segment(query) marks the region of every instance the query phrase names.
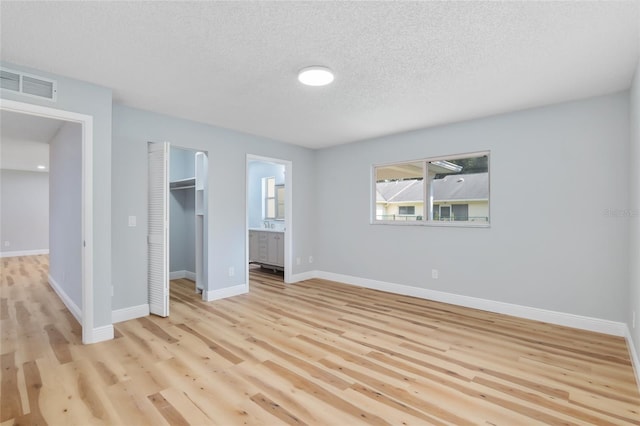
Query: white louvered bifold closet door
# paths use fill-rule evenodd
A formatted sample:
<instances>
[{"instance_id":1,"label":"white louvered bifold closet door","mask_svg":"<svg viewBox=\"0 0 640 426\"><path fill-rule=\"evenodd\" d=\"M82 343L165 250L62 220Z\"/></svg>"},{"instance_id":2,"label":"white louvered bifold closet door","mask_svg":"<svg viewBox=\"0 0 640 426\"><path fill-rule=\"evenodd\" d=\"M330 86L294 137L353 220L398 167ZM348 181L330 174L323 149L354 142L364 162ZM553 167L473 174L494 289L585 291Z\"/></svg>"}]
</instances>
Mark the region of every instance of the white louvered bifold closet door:
<instances>
[{"instance_id":1,"label":"white louvered bifold closet door","mask_svg":"<svg viewBox=\"0 0 640 426\"><path fill-rule=\"evenodd\" d=\"M168 271L169 259L169 249L168 222L169 218L168 197L168 179L169 143L156 143L148 142L149 192L148 243L148 273L149 307L150 313L164 317L169 316L169 275Z\"/></svg>"}]
</instances>

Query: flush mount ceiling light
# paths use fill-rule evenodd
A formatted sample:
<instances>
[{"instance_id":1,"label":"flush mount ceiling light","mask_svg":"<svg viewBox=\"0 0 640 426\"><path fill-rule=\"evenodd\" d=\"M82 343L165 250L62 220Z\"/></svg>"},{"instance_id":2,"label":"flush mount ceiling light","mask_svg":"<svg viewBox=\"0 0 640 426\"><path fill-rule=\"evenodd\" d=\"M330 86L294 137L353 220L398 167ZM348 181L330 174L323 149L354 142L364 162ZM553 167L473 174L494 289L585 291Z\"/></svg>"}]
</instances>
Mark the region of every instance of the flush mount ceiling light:
<instances>
[{"instance_id":1,"label":"flush mount ceiling light","mask_svg":"<svg viewBox=\"0 0 640 426\"><path fill-rule=\"evenodd\" d=\"M312 67L307 67L300 70L298 76L298 80L303 84L311 86L322 86L330 84L334 80L334 76L332 72L329 68L321 66L310 66Z\"/></svg>"},{"instance_id":2,"label":"flush mount ceiling light","mask_svg":"<svg viewBox=\"0 0 640 426\"><path fill-rule=\"evenodd\" d=\"M46 166L42 165L38 165L37 168L37 169L42 170L46 169Z\"/></svg>"}]
</instances>

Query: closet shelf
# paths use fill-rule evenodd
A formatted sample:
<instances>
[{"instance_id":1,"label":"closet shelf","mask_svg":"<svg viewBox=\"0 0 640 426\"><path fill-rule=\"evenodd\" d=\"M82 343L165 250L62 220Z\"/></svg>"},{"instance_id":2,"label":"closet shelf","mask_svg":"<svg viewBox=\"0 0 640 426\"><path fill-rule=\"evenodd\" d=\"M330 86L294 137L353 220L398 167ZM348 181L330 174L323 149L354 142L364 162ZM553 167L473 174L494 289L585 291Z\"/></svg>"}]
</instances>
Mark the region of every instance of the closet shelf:
<instances>
[{"instance_id":1,"label":"closet shelf","mask_svg":"<svg viewBox=\"0 0 640 426\"><path fill-rule=\"evenodd\" d=\"M170 183L170 189L173 190L183 189L194 188L195 186L195 177L191 177L193 178L189 178L172 181Z\"/></svg>"}]
</instances>

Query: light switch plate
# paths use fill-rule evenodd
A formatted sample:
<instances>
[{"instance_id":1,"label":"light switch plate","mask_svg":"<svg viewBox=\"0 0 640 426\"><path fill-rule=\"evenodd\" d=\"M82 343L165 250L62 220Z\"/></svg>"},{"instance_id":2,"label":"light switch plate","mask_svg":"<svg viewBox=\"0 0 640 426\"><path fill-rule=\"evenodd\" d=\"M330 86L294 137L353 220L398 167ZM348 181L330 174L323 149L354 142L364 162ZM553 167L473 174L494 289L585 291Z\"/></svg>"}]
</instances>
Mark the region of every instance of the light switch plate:
<instances>
[{"instance_id":1,"label":"light switch plate","mask_svg":"<svg viewBox=\"0 0 640 426\"><path fill-rule=\"evenodd\" d=\"M129 216L128 219L128 226L131 227L136 227L137 225L137 220L136 216Z\"/></svg>"}]
</instances>

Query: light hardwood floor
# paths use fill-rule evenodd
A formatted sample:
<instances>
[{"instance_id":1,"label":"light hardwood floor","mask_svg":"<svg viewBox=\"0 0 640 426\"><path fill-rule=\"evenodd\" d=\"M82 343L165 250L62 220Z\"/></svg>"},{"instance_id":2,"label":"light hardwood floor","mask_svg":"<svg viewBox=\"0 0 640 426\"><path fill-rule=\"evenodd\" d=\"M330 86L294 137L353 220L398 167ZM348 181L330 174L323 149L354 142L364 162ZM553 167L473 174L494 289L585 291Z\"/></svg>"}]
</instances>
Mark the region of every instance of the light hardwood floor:
<instances>
[{"instance_id":1,"label":"light hardwood floor","mask_svg":"<svg viewBox=\"0 0 640 426\"><path fill-rule=\"evenodd\" d=\"M605 425L640 424L640 398L624 339L319 280L284 285L279 275L252 271L250 294L205 304L193 292L193 282L179 280L172 282L170 318L150 317L115 324L115 340L92 345L82 346L80 327L47 284L47 256L2 259L2 281L0 290L1 350L1 391L0 424L86 425L91 424L136 425L284 424L303 425L407 424L462 425L596 424Z\"/></svg>"}]
</instances>

